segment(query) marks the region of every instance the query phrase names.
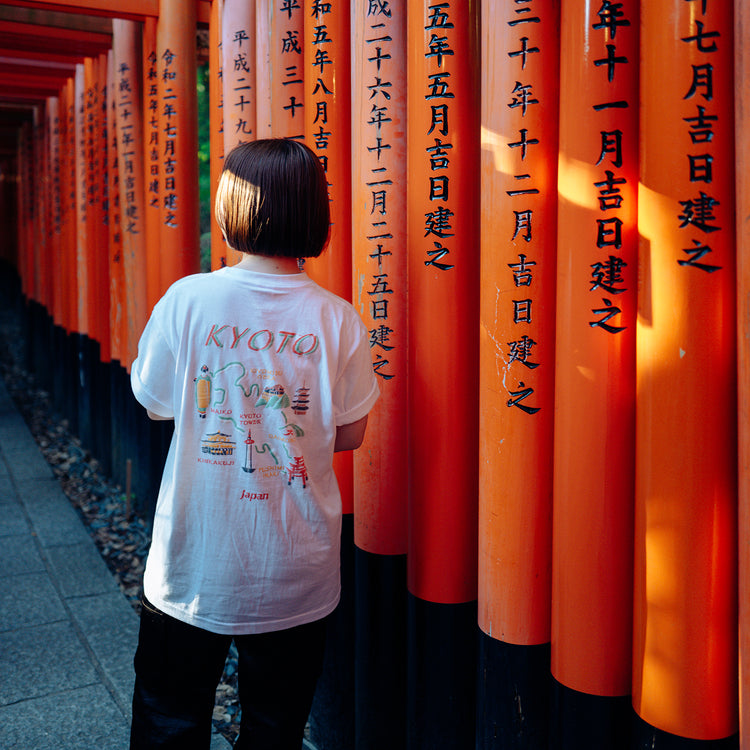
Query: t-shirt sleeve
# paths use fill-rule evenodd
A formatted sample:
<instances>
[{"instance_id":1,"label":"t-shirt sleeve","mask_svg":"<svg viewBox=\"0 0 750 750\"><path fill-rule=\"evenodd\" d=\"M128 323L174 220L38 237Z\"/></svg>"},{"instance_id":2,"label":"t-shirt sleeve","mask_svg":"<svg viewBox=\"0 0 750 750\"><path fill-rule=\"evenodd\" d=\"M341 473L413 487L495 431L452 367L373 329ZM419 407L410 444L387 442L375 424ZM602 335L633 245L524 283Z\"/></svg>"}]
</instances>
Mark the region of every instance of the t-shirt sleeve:
<instances>
[{"instance_id":1,"label":"t-shirt sleeve","mask_svg":"<svg viewBox=\"0 0 750 750\"><path fill-rule=\"evenodd\" d=\"M174 418L173 396L175 363L174 355L163 333L159 320L159 306L157 305L145 328L138 345L138 355L131 368L131 386L136 399L147 409L162 417Z\"/></svg>"},{"instance_id":2,"label":"t-shirt sleeve","mask_svg":"<svg viewBox=\"0 0 750 750\"><path fill-rule=\"evenodd\" d=\"M343 360L339 375L335 384L333 396L335 424L339 426L354 423L369 413L379 395L379 389L373 370L367 332L358 315L350 327L349 345Z\"/></svg>"}]
</instances>

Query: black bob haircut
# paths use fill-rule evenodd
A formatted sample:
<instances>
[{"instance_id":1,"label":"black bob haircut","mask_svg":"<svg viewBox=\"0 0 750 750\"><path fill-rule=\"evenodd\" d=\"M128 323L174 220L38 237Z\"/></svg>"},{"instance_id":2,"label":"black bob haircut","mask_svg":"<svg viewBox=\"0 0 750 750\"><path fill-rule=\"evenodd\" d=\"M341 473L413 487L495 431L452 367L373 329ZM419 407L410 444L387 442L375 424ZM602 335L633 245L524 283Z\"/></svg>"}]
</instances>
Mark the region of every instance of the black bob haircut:
<instances>
[{"instance_id":1,"label":"black bob haircut","mask_svg":"<svg viewBox=\"0 0 750 750\"><path fill-rule=\"evenodd\" d=\"M250 254L278 257L318 257L327 245L330 231L330 211L326 176L319 159L306 145L290 139L275 138L252 141L233 148L226 157L216 195L215 208L216 219L228 245L234 250Z\"/></svg>"}]
</instances>

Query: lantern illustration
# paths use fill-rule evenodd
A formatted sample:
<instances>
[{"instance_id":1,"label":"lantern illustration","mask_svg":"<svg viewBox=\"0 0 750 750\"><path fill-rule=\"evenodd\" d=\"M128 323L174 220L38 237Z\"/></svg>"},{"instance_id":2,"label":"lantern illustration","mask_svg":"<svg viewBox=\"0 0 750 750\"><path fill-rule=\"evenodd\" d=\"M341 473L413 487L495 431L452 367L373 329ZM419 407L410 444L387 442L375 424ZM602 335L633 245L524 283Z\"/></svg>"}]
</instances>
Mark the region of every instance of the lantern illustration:
<instances>
[{"instance_id":1,"label":"lantern illustration","mask_svg":"<svg viewBox=\"0 0 750 750\"><path fill-rule=\"evenodd\" d=\"M205 419L207 410L210 404L211 394L211 378L208 372L208 367L204 364L201 369L201 375L195 379L196 385L195 398L196 396L196 404L199 415L199 417Z\"/></svg>"}]
</instances>

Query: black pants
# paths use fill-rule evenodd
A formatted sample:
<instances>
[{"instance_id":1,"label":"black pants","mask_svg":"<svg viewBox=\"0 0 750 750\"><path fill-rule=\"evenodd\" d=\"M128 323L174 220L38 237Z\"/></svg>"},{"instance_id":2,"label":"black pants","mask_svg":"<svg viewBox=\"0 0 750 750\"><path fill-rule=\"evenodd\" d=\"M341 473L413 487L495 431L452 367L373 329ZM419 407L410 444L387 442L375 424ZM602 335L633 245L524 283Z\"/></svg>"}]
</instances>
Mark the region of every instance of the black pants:
<instances>
[{"instance_id":1,"label":"black pants","mask_svg":"<svg viewBox=\"0 0 750 750\"><path fill-rule=\"evenodd\" d=\"M158 610L144 599L135 665L136 678L134 693L130 748L136 750L178 748L185 750L209 748L215 693L233 636L212 633L179 621ZM241 714L240 734L234 747L255 750L300 750L305 726L317 681L322 670L327 619L301 626L265 634L234 636L238 654L238 683Z\"/></svg>"}]
</instances>

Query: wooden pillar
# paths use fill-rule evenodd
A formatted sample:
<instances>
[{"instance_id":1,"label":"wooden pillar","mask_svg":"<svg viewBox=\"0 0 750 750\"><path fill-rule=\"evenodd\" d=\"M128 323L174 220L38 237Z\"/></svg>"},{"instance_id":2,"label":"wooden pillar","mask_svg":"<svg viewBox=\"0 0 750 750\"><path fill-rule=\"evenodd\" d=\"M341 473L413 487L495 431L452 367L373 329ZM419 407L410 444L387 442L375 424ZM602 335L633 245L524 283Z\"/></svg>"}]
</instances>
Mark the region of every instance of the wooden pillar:
<instances>
[{"instance_id":1,"label":"wooden pillar","mask_svg":"<svg viewBox=\"0 0 750 750\"><path fill-rule=\"evenodd\" d=\"M738 722L737 683L737 497L736 300L735 267L732 4L658 1L641 4L641 152L639 209L640 263L637 356L637 453L633 704L640 719L636 739L641 747L735 747Z\"/></svg>"},{"instance_id":2,"label":"wooden pillar","mask_svg":"<svg viewBox=\"0 0 750 750\"><path fill-rule=\"evenodd\" d=\"M408 353L406 223L406 30L407 3L399 0L378 6L360 0L354 4L352 198L354 303L369 331L373 365L381 390L381 397L370 415L364 444L354 455L354 527L356 591L355 720L356 748L405 747L406 734L406 602L407 506L404 489L408 484L408 431L403 409L408 397L407 360Z\"/></svg>"},{"instance_id":3,"label":"wooden pillar","mask_svg":"<svg viewBox=\"0 0 750 750\"><path fill-rule=\"evenodd\" d=\"M126 482L126 467L128 457L126 427L126 407L129 384L126 368L129 362L128 331L128 296L123 252L122 211L120 184L121 177L119 164L117 116L118 102L118 85L114 51L108 52L108 90L109 94L107 114L108 134L108 181L110 200L108 228L109 232L110 305L109 310L112 361L110 368L111 462L113 479L121 483Z\"/></svg>"},{"instance_id":4,"label":"wooden pillar","mask_svg":"<svg viewBox=\"0 0 750 750\"><path fill-rule=\"evenodd\" d=\"M111 351L112 360L124 367L128 355L127 340L126 284L122 246L120 182L118 150L117 145L117 81L114 52L110 50L107 57L108 75L108 94L107 121L108 143L107 147L109 208L108 217L109 241L109 282L110 301L109 312Z\"/></svg>"},{"instance_id":5,"label":"wooden pillar","mask_svg":"<svg viewBox=\"0 0 750 750\"><path fill-rule=\"evenodd\" d=\"M482 5L482 124L481 259L479 506L479 602L480 650L477 747L546 748L548 735L552 532L552 442L554 410L555 315L558 112L559 7L557 2L536 2L530 14L513 2L489 2ZM523 708L523 723L517 721L519 703Z\"/></svg>"},{"instance_id":6,"label":"wooden pillar","mask_svg":"<svg viewBox=\"0 0 750 750\"><path fill-rule=\"evenodd\" d=\"M747 127L750 120L750 8L740 0L734 2L734 67L735 103L736 218L738 301L738 388L739 534L739 646L740 668L739 702L740 708L740 743L742 748L750 748L750 337L750 234L750 132Z\"/></svg>"},{"instance_id":7,"label":"wooden pillar","mask_svg":"<svg viewBox=\"0 0 750 750\"><path fill-rule=\"evenodd\" d=\"M51 287L52 305L50 311L55 326L61 327L63 323L63 213L62 152L62 138L61 131L62 125L60 96L48 99L48 115L50 124L51 204L50 225L51 257L55 258L54 271L51 281Z\"/></svg>"},{"instance_id":8,"label":"wooden pillar","mask_svg":"<svg viewBox=\"0 0 750 750\"><path fill-rule=\"evenodd\" d=\"M223 0L223 11L220 25L221 35L221 55L223 91L223 153L228 154L237 144L257 139L256 103L257 99L256 74L255 0ZM241 253L224 248L225 264L233 265L241 260Z\"/></svg>"},{"instance_id":9,"label":"wooden pillar","mask_svg":"<svg viewBox=\"0 0 750 750\"><path fill-rule=\"evenodd\" d=\"M61 165L62 174L63 250L62 262L63 288L63 325L68 335L76 329L77 285L76 245L77 243L76 218L75 123L75 79L71 77L61 91L61 122L63 130L63 138L61 148L63 159Z\"/></svg>"},{"instance_id":10,"label":"wooden pillar","mask_svg":"<svg viewBox=\"0 0 750 750\"><path fill-rule=\"evenodd\" d=\"M306 260L304 268L316 282L345 299L351 300L352 291L351 240L351 167L350 1L346 0L319 1L305 0L299 3L303 10L304 39L301 77L304 81L304 133L306 142L319 157L327 175L331 205L331 237L328 247L319 258ZM344 513L341 550L342 595L326 657L326 663L311 715L312 739L317 744L347 747L354 746L354 620L353 468L351 452L335 455L333 465L338 480Z\"/></svg>"},{"instance_id":11,"label":"wooden pillar","mask_svg":"<svg viewBox=\"0 0 750 750\"><path fill-rule=\"evenodd\" d=\"M196 4L173 0L160 0L160 13L157 26L157 59L159 82L161 212L160 256L162 260L160 274L161 295L176 280L199 270L199 225L196 63Z\"/></svg>"},{"instance_id":12,"label":"wooden pillar","mask_svg":"<svg viewBox=\"0 0 750 750\"><path fill-rule=\"evenodd\" d=\"M271 134L275 137L304 138L304 92L303 73L304 25L302 5L295 3L272 3L271 10L270 54L271 84Z\"/></svg>"},{"instance_id":13,"label":"wooden pillar","mask_svg":"<svg viewBox=\"0 0 750 750\"><path fill-rule=\"evenodd\" d=\"M477 553L478 357L479 291L479 17L477 4L422 2L410 7L407 30L408 66L408 164L409 185L407 208L409 295L409 381L411 474L409 490L410 516L408 560L409 616L408 747L452 748L473 746L475 729ZM443 238L431 231L442 222Z\"/></svg>"},{"instance_id":14,"label":"wooden pillar","mask_svg":"<svg viewBox=\"0 0 750 750\"><path fill-rule=\"evenodd\" d=\"M256 0L223 0L223 15L221 23L224 130L224 151L226 155L235 145L257 139L256 107L257 103L256 70Z\"/></svg>"},{"instance_id":15,"label":"wooden pillar","mask_svg":"<svg viewBox=\"0 0 750 750\"><path fill-rule=\"evenodd\" d=\"M85 79L84 63L76 64L74 96L74 133L75 179L76 233L76 270L77 286L75 291L76 307L76 316L74 330L77 334L87 335L89 330L89 274L87 234L86 170L85 151L84 113Z\"/></svg>"},{"instance_id":16,"label":"wooden pillar","mask_svg":"<svg viewBox=\"0 0 750 750\"><path fill-rule=\"evenodd\" d=\"M271 97L273 72L271 66L271 46L273 42L271 34L271 17L275 0L255 0L256 4L255 15L255 72L256 94L256 138L269 138L272 134L272 118Z\"/></svg>"},{"instance_id":17,"label":"wooden pillar","mask_svg":"<svg viewBox=\"0 0 750 750\"><path fill-rule=\"evenodd\" d=\"M96 217L94 251L96 255L96 296L97 318L97 338L100 348L100 361L109 362L111 358L111 350L109 320L109 237L108 216L109 206L108 149L108 128L107 124L109 91L108 86L109 71L108 66L107 53L103 53L97 57L96 72L97 95L94 139L95 159L96 197Z\"/></svg>"},{"instance_id":18,"label":"wooden pillar","mask_svg":"<svg viewBox=\"0 0 750 750\"><path fill-rule=\"evenodd\" d=\"M140 27L135 22L115 19L113 23L113 42L116 93L115 108L119 181L120 215L123 267L125 272L128 335L127 340L127 356L123 363L127 370L137 354L138 340L148 317L147 298L147 265L145 239L143 150L143 125ZM158 254L166 253L163 246Z\"/></svg>"},{"instance_id":19,"label":"wooden pillar","mask_svg":"<svg viewBox=\"0 0 750 750\"><path fill-rule=\"evenodd\" d=\"M561 48L556 369L551 668L555 679L551 739L553 747L629 748L632 619L635 359L637 279L637 203L638 3L632 0L611 8L592 0L561 7Z\"/></svg>"},{"instance_id":20,"label":"wooden pillar","mask_svg":"<svg viewBox=\"0 0 750 750\"><path fill-rule=\"evenodd\" d=\"M29 236L31 197L29 193L32 177L30 151L31 127L30 123L24 123L18 132L17 152L19 181L18 202L19 252L19 269L21 281L21 290L25 299L29 299L33 292L33 246Z\"/></svg>"}]
</instances>

